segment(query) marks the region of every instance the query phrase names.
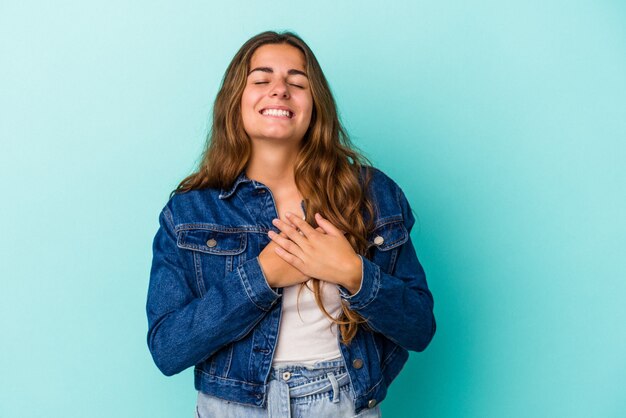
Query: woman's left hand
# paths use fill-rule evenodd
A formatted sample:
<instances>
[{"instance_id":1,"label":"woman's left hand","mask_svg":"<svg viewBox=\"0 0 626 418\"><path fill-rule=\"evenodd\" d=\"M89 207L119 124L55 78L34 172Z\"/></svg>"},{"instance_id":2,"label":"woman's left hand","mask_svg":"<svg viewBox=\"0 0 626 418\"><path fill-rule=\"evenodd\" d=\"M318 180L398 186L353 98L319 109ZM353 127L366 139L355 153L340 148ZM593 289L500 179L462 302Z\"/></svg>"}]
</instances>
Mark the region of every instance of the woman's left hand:
<instances>
[{"instance_id":1,"label":"woman's left hand","mask_svg":"<svg viewBox=\"0 0 626 418\"><path fill-rule=\"evenodd\" d=\"M282 232L286 234L288 238L283 237L273 231L269 231L268 236L279 245L275 250L278 255L305 275L329 282L341 285L353 294L359 290L362 277L362 261L342 232L318 213L315 214L316 221L323 232L315 229L304 220L291 213L287 212L286 217L296 228L281 220L275 218L272 223Z\"/></svg>"}]
</instances>

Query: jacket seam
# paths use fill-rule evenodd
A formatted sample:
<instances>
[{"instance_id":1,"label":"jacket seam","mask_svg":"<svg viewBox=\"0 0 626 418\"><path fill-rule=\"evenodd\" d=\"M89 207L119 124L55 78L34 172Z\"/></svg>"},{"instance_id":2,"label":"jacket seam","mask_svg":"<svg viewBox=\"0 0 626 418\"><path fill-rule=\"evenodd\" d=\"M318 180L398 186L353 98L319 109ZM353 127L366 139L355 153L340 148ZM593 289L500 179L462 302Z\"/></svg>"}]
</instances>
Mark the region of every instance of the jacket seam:
<instances>
[{"instance_id":1,"label":"jacket seam","mask_svg":"<svg viewBox=\"0 0 626 418\"><path fill-rule=\"evenodd\" d=\"M381 369L384 369L388 363L388 362L395 354L396 350L397 352L398 346L397 344L393 349L382 361L382 365L383 365Z\"/></svg>"},{"instance_id":2,"label":"jacket seam","mask_svg":"<svg viewBox=\"0 0 626 418\"><path fill-rule=\"evenodd\" d=\"M386 225L404 220L401 214L396 214L398 215L393 215L383 218L378 219L374 225L372 231L373 232L378 229Z\"/></svg>"},{"instance_id":3,"label":"jacket seam","mask_svg":"<svg viewBox=\"0 0 626 418\"><path fill-rule=\"evenodd\" d=\"M196 283L200 297L203 297L205 293L202 270L201 261L198 256L196 252L190 255L193 257L194 269L195 269L196 277Z\"/></svg>"},{"instance_id":4,"label":"jacket seam","mask_svg":"<svg viewBox=\"0 0 626 418\"><path fill-rule=\"evenodd\" d=\"M207 230L216 232L233 233L260 233L258 234L266 233L270 229L261 226L251 225L244 225L237 227L229 227L217 224L211 223L182 223L173 228L177 232L189 230Z\"/></svg>"},{"instance_id":5,"label":"jacket seam","mask_svg":"<svg viewBox=\"0 0 626 418\"><path fill-rule=\"evenodd\" d=\"M246 211L251 218L254 219L256 219L255 218L250 211L246 203L241 197L239 194L236 194L235 197L241 201L242 205L246 210Z\"/></svg>"},{"instance_id":6,"label":"jacket seam","mask_svg":"<svg viewBox=\"0 0 626 418\"><path fill-rule=\"evenodd\" d=\"M169 227L171 231L176 232L176 229L173 217L173 215L170 209L166 206L163 209L164 217L167 223L169 223Z\"/></svg>"},{"instance_id":7,"label":"jacket seam","mask_svg":"<svg viewBox=\"0 0 626 418\"><path fill-rule=\"evenodd\" d=\"M392 337L378 330L378 329L368 322L368 326L369 326L376 332L383 335L388 339L393 342L396 346L402 346L401 344Z\"/></svg>"},{"instance_id":8,"label":"jacket seam","mask_svg":"<svg viewBox=\"0 0 626 418\"><path fill-rule=\"evenodd\" d=\"M247 283L249 280L241 264L237 269L241 281L247 296L254 305L258 308L266 312L270 309L266 309L258 305L252 297L250 293L252 289L248 289L248 283ZM244 279L245 276L245 281Z\"/></svg>"},{"instance_id":9,"label":"jacket seam","mask_svg":"<svg viewBox=\"0 0 626 418\"><path fill-rule=\"evenodd\" d=\"M242 384L261 388L265 385L263 384L258 384L251 382L234 379L210 374L198 367L195 368L196 373L200 373L200 374L208 376L210 378L229 381L230 382L242 383Z\"/></svg>"},{"instance_id":10,"label":"jacket seam","mask_svg":"<svg viewBox=\"0 0 626 418\"><path fill-rule=\"evenodd\" d=\"M384 382L385 376L384 378L384 372L387 367L388 363L388 360L395 356L395 352L397 351L398 347L397 345L391 352L385 359L385 360L381 362L381 374L383 377L380 378L368 391L363 394L363 396L367 396L369 394L373 391Z\"/></svg>"}]
</instances>

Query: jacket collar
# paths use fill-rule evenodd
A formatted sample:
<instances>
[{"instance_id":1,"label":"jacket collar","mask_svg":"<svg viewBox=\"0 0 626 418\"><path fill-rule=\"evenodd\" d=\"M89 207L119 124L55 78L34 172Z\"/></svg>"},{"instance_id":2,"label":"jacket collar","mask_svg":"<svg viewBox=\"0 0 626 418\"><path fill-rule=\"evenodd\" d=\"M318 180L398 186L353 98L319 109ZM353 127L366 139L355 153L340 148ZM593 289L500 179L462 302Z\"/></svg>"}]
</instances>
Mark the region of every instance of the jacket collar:
<instances>
[{"instance_id":1,"label":"jacket collar","mask_svg":"<svg viewBox=\"0 0 626 418\"><path fill-rule=\"evenodd\" d=\"M229 189L221 188L219 196L218 195L219 199L225 199L230 197L238 188L240 184L245 183L251 183L255 189L266 188L266 186L259 182L254 180L247 177L245 173L245 167L237 177ZM361 167L361 176L365 174L366 167Z\"/></svg>"},{"instance_id":2,"label":"jacket collar","mask_svg":"<svg viewBox=\"0 0 626 418\"><path fill-rule=\"evenodd\" d=\"M230 188L226 189L222 188L220 193L218 197L221 199L225 199L230 197L238 188L240 184L247 183L252 183L255 189L265 187L260 183L247 177L245 173L245 169L241 171L241 172L235 180Z\"/></svg>"}]
</instances>

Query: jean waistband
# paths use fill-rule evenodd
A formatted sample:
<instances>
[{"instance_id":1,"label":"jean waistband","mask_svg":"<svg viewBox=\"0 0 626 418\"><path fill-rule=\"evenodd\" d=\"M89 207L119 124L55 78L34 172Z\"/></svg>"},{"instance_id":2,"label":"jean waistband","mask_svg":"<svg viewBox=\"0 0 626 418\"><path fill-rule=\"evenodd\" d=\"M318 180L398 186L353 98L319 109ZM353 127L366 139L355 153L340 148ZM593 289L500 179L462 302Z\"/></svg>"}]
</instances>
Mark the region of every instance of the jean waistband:
<instances>
[{"instance_id":1,"label":"jean waistband","mask_svg":"<svg viewBox=\"0 0 626 418\"><path fill-rule=\"evenodd\" d=\"M285 371L298 372L305 371L309 371L323 369L328 369L345 368L345 364L343 358L339 357L339 358L330 360L318 361L311 365L307 365L298 363L288 364L280 364L272 366L270 373L274 374Z\"/></svg>"},{"instance_id":2,"label":"jean waistband","mask_svg":"<svg viewBox=\"0 0 626 418\"><path fill-rule=\"evenodd\" d=\"M296 364L290 365L282 365L271 368L270 373L269 380L276 380L289 385L289 398L295 398L313 395L326 392L332 390L334 394L342 387L351 382L345 366L343 359L336 359L338 360L322 361L318 362L311 366L300 365Z\"/></svg>"}]
</instances>

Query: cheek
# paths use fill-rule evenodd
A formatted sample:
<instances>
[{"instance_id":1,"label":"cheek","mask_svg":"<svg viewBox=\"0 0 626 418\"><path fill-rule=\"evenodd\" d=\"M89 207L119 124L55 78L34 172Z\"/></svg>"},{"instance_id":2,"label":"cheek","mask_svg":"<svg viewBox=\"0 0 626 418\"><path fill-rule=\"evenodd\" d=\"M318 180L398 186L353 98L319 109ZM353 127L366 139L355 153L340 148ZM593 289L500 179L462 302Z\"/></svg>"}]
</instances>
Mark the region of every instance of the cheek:
<instances>
[{"instance_id":1,"label":"cheek","mask_svg":"<svg viewBox=\"0 0 626 418\"><path fill-rule=\"evenodd\" d=\"M255 110L254 109L254 101L250 94L245 94L245 91L243 96L242 96L240 108L242 117L245 126L246 122L251 119L254 115Z\"/></svg>"},{"instance_id":2,"label":"cheek","mask_svg":"<svg viewBox=\"0 0 626 418\"><path fill-rule=\"evenodd\" d=\"M259 92L256 92L248 86L244 90L242 94L241 101L242 108L246 109L249 111L253 111L254 105L259 99Z\"/></svg>"},{"instance_id":3,"label":"cheek","mask_svg":"<svg viewBox=\"0 0 626 418\"><path fill-rule=\"evenodd\" d=\"M312 117L313 107L313 103L311 102L308 107L307 117L307 121L309 125L310 124Z\"/></svg>"},{"instance_id":4,"label":"cheek","mask_svg":"<svg viewBox=\"0 0 626 418\"><path fill-rule=\"evenodd\" d=\"M304 118L307 122L310 122L312 114L313 108L313 102L311 96L303 98L302 102L302 106Z\"/></svg>"}]
</instances>

